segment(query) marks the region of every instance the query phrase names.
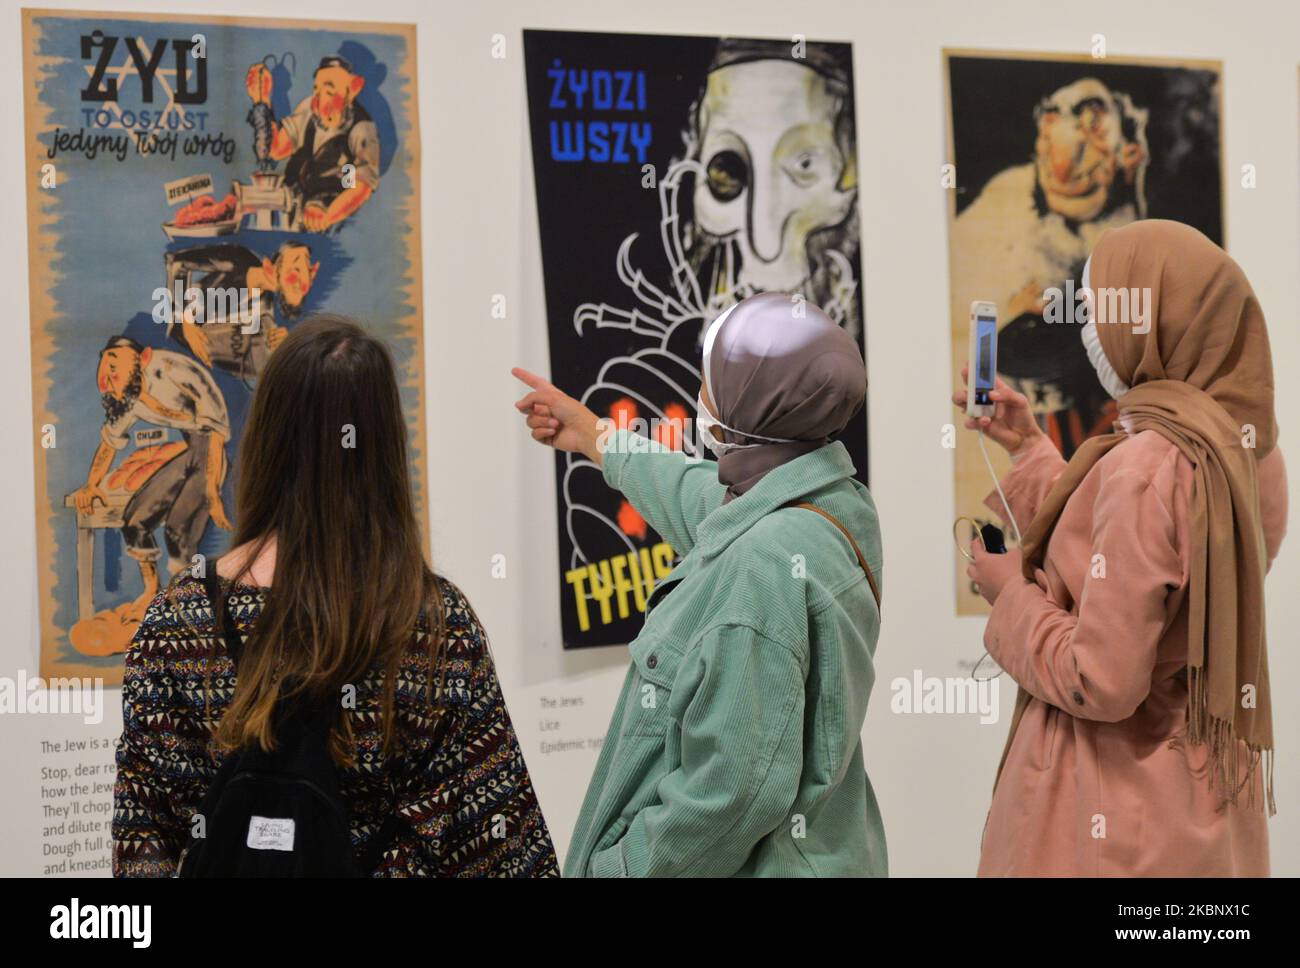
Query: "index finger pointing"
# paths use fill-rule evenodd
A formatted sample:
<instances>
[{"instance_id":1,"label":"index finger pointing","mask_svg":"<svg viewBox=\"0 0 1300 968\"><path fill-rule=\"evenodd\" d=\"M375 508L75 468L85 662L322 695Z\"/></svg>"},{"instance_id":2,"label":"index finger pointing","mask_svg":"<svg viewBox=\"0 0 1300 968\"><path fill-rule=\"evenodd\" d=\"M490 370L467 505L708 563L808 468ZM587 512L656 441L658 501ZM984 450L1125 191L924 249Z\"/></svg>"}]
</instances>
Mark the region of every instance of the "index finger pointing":
<instances>
[{"instance_id":1,"label":"index finger pointing","mask_svg":"<svg viewBox=\"0 0 1300 968\"><path fill-rule=\"evenodd\" d=\"M527 370L520 367L514 367L511 371L512 375L533 389L539 391L551 388L551 384L543 378Z\"/></svg>"}]
</instances>

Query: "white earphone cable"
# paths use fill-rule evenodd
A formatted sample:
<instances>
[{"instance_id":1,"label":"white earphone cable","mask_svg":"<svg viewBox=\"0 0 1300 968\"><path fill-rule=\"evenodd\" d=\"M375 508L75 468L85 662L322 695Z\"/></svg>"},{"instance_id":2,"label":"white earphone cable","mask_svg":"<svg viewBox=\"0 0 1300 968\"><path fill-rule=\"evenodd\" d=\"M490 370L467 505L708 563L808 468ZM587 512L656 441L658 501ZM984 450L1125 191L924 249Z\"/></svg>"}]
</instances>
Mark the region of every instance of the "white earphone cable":
<instances>
[{"instance_id":1,"label":"white earphone cable","mask_svg":"<svg viewBox=\"0 0 1300 968\"><path fill-rule=\"evenodd\" d=\"M1010 525L1017 545L1021 544L1021 533L991 462L985 446L985 435L982 428L978 430L980 450L989 473L992 478L1006 514L1006 520Z\"/></svg>"}]
</instances>

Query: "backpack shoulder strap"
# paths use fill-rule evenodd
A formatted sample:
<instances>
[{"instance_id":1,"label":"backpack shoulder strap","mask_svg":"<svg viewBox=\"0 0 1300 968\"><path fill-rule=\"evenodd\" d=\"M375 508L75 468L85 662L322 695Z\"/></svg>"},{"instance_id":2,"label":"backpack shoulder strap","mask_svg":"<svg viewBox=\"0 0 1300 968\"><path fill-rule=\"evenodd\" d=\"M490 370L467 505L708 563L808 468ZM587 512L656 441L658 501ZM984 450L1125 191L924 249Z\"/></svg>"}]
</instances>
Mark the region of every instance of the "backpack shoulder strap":
<instances>
[{"instance_id":1,"label":"backpack shoulder strap","mask_svg":"<svg viewBox=\"0 0 1300 968\"><path fill-rule=\"evenodd\" d=\"M861 568L865 574L870 588L879 608L881 601L881 595L874 575L864 555L849 530L835 517L828 512L812 503L804 501L790 501L782 507L800 508L815 512L835 526L849 542Z\"/></svg>"},{"instance_id":2,"label":"backpack shoulder strap","mask_svg":"<svg viewBox=\"0 0 1300 968\"><path fill-rule=\"evenodd\" d=\"M242 642L228 609L228 597L218 574L216 560L208 563L203 584L212 609L215 633L223 636L229 654L237 669ZM386 817L361 850L354 855L356 869L364 876L370 875L378 866L384 854L392 845L402 831L410 828L410 823L398 815L395 797Z\"/></svg>"},{"instance_id":3,"label":"backpack shoulder strap","mask_svg":"<svg viewBox=\"0 0 1300 968\"><path fill-rule=\"evenodd\" d=\"M237 669L242 642L232 620L229 616L227 598L217 571L217 561L208 562L203 584L212 609L215 632L223 636L229 656Z\"/></svg>"}]
</instances>

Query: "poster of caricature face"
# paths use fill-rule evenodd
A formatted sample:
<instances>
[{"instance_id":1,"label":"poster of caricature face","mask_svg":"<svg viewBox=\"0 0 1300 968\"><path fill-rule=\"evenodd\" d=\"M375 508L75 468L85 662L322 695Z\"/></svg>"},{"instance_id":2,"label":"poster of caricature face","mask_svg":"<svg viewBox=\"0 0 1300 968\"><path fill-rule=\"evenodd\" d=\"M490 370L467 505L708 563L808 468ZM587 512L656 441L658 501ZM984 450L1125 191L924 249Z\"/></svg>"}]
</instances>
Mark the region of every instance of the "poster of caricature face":
<instances>
[{"instance_id":1,"label":"poster of caricature face","mask_svg":"<svg viewBox=\"0 0 1300 968\"><path fill-rule=\"evenodd\" d=\"M424 476L414 28L389 25L27 10L23 26L36 485L42 676L98 676L111 685L121 681L122 656L153 595L182 569L196 571L226 548L234 514L232 466L252 394L268 359L299 319L317 310L352 315L390 343L397 363L413 448L412 476L422 509Z\"/></svg>"},{"instance_id":2,"label":"poster of caricature face","mask_svg":"<svg viewBox=\"0 0 1300 968\"><path fill-rule=\"evenodd\" d=\"M1172 219L1192 225L1222 245L1223 237L1220 102L1220 67L1217 63L945 51L949 124L949 270L953 387L961 386L961 369L967 362L971 303L983 300L997 305L997 376L1027 397L1039 424L1067 460L1087 437L1109 432L1117 414L1115 403L1101 386L1081 339L1081 273L1101 233L1144 217ZM1001 507L974 432L961 429L965 414L955 412L955 516L1001 525ZM989 609L966 575L966 561L955 553L958 614L980 614ZM999 477L1011 466L999 447L987 444ZM968 521L954 529L959 540L971 540ZM1017 521L1022 533L1030 522Z\"/></svg>"},{"instance_id":3,"label":"poster of caricature face","mask_svg":"<svg viewBox=\"0 0 1300 968\"><path fill-rule=\"evenodd\" d=\"M690 454L707 457L694 432L703 329L724 309L754 292L783 291L818 305L862 342L863 332L851 46L846 44L717 38L525 31L526 76L553 382L603 416ZM651 589L674 565L675 553L621 495L606 485L599 468L579 455L556 454L563 638L566 648L627 643L637 635ZM865 411L842 434L861 480L867 477Z\"/></svg>"}]
</instances>

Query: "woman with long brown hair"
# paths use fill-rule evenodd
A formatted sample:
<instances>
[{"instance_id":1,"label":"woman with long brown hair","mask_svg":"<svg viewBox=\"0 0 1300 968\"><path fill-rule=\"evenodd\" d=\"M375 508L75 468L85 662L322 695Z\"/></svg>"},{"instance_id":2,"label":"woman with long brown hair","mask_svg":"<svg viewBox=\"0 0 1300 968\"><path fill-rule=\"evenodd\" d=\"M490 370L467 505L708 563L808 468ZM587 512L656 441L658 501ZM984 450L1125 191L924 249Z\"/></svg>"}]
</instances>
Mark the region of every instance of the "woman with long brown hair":
<instances>
[{"instance_id":1,"label":"woman with long brown hair","mask_svg":"<svg viewBox=\"0 0 1300 968\"><path fill-rule=\"evenodd\" d=\"M426 565L408 474L407 434L392 360L383 344L345 317L320 316L298 325L271 357L254 396L239 452L235 531L230 551L200 575L185 570L152 602L127 655L123 691L124 718L115 794L114 871L117 876L172 875L188 849L217 835L200 829L228 811L251 756L266 765L277 753L333 761L333 793L358 873L382 876L555 876L556 858L500 690L486 638L464 595ZM265 818L256 835L246 817L231 850L261 849L274 860L306 837L301 817ZM316 740L291 728L294 709L324 710Z\"/></svg>"}]
</instances>

